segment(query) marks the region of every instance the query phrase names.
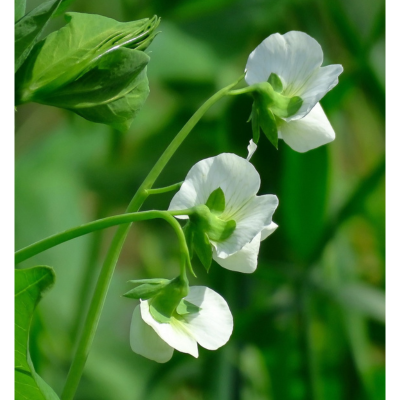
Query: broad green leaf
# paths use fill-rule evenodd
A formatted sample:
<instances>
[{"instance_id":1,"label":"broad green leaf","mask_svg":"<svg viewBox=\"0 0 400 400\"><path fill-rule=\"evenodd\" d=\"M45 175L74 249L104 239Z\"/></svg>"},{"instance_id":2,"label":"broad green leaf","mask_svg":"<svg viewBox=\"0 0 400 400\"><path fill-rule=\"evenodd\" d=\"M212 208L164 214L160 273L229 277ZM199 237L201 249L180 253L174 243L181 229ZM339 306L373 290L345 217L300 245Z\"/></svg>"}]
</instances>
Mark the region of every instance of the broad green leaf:
<instances>
[{"instance_id":1,"label":"broad green leaf","mask_svg":"<svg viewBox=\"0 0 400 400\"><path fill-rule=\"evenodd\" d=\"M142 50L150 44L155 35L154 31L160 21L157 17L126 23L121 23L111 19L95 15L66 13L67 25L36 45L24 65L17 74L16 103L32 101L67 109L75 112L90 121L108 124L119 130L126 130L144 103L149 92L146 68L149 58Z\"/></svg>"},{"instance_id":2,"label":"broad green leaf","mask_svg":"<svg viewBox=\"0 0 400 400\"><path fill-rule=\"evenodd\" d=\"M222 213L225 209L225 197L224 193L220 187L219 187L212 192L208 198L206 205L210 210L212 213L217 214L217 215Z\"/></svg>"},{"instance_id":3,"label":"broad green leaf","mask_svg":"<svg viewBox=\"0 0 400 400\"><path fill-rule=\"evenodd\" d=\"M150 44L155 35L154 30L158 25L159 21L155 16L152 20L146 19L131 22L121 23L109 18L97 15L78 13L65 13L67 24L63 28L49 35L35 46L24 66L19 72L17 78L17 104L40 99L49 95L53 92L78 79L96 65L99 59L111 50L115 50L120 47L143 50Z\"/></svg>"},{"instance_id":4,"label":"broad green leaf","mask_svg":"<svg viewBox=\"0 0 400 400\"><path fill-rule=\"evenodd\" d=\"M97 65L77 80L57 91L39 102L73 111L90 121L108 124L119 130L127 130L135 117L142 107L149 93L148 82L146 72L146 66L149 60L148 55L141 51L124 48L119 48L101 57Z\"/></svg>"},{"instance_id":5,"label":"broad green leaf","mask_svg":"<svg viewBox=\"0 0 400 400\"><path fill-rule=\"evenodd\" d=\"M192 314L200 311L202 309L201 308L191 303L184 299L181 300L183 301L181 301L176 309L176 311L178 314L184 316L182 315Z\"/></svg>"},{"instance_id":6,"label":"broad green leaf","mask_svg":"<svg viewBox=\"0 0 400 400\"><path fill-rule=\"evenodd\" d=\"M17 21L25 15L26 5L26 0L15 0L15 22Z\"/></svg>"},{"instance_id":7,"label":"broad green leaf","mask_svg":"<svg viewBox=\"0 0 400 400\"><path fill-rule=\"evenodd\" d=\"M208 272L210 268L212 261L212 247L207 235L199 230L195 230L193 236L193 246L195 251L201 262L207 271Z\"/></svg>"},{"instance_id":8,"label":"broad green leaf","mask_svg":"<svg viewBox=\"0 0 400 400\"><path fill-rule=\"evenodd\" d=\"M15 72L17 72L30 53L33 47L37 42L47 23L56 10L62 0L52 0L41 4L26 15L17 19L17 13L25 12L25 2L16 0L16 8L15 10L17 22L15 26Z\"/></svg>"},{"instance_id":9,"label":"broad green leaf","mask_svg":"<svg viewBox=\"0 0 400 400\"><path fill-rule=\"evenodd\" d=\"M54 272L52 268L44 266L39 266L27 269L15 270L15 395L17 400L22 400L26 399L35 400L58 400L58 396L55 393L36 373L30 358L28 348L30 327L34 311L44 291L48 289L53 285L55 278Z\"/></svg>"}]
</instances>

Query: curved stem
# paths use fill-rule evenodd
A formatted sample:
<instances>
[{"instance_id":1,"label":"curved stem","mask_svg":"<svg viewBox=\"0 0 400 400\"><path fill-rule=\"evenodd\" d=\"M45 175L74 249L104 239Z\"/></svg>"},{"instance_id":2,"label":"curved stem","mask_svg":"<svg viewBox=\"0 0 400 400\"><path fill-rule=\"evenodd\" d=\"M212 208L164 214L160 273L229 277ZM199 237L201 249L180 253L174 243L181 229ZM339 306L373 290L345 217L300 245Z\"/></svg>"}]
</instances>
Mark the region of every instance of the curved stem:
<instances>
[{"instance_id":1,"label":"curved stem","mask_svg":"<svg viewBox=\"0 0 400 400\"><path fill-rule=\"evenodd\" d=\"M124 224L119 226L110 246L97 282L84 327L78 345L77 349L68 374L67 379L61 398L63 400L72 400L77 388L92 344L106 296L117 261L123 245L130 228L130 224ZM244 73L239 79L216 93L211 97L198 109L172 141L153 167L132 199L126 211L128 213L137 212L144 202L149 194L148 191L152 186L168 162L196 124L210 107L219 100L226 95L228 91L244 78Z\"/></svg>"},{"instance_id":2,"label":"curved stem","mask_svg":"<svg viewBox=\"0 0 400 400\"><path fill-rule=\"evenodd\" d=\"M167 192L174 191L179 189L183 183L183 181L166 187L153 189L148 189L147 192L149 195L166 193Z\"/></svg>"},{"instance_id":3,"label":"curved stem","mask_svg":"<svg viewBox=\"0 0 400 400\"><path fill-rule=\"evenodd\" d=\"M15 262L17 264L25 260L46 250L65 242L92 232L114 226L128 223L160 218L165 220L171 224L177 232L176 224L178 224L180 231L181 229L179 223L171 216L176 215L189 215L191 210L169 211L159 211L153 210L149 211L134 213L129 213L100 219L65 231L51 236L28 246L20 250L15 253Z\"/></svg>"}]
</instances>

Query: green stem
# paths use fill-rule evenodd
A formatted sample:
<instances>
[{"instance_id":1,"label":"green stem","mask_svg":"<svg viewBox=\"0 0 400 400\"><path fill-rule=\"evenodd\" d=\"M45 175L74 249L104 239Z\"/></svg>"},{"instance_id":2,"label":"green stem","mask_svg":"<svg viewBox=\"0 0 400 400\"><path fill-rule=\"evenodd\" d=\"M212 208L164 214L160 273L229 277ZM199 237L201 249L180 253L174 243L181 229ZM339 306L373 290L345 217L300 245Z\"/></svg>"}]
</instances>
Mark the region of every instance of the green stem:
<instances>
[{"instance_id":1,"label":"green stem","mask_svg":"<svg viewBox=\"0 0 400 400\"><path fill-rule=\"evenodd\" d=\"M147 191L148 195L159 194L165 193L167 192L174 191L179 189L183 183L183 181L166 187L153 189L148 189Z\"/></svg>"},{"instance_id":2,"label":"green stem","mask_svg":"<svg viewBox=\"0 0 400 400\"><path fill-rule=\"evenodd\" d=\"M190 210L167 211L163 211L151 210L153 211L148 211L133 213L129 213L100 219L65 231L51 236L28 246L20 250L15 253L15 263L17 264L44 251L70 240L96 231L118 225L135 222L159 218L163 219L170 223L177 232L177 225L181 231L181 228L178 222L172 217L176 215L190 215L192 211Z\"/></svg>"},{"instance_id":3,"label":"green stem","mask_svg":"<svg viewBox=\"0 0 400 400\"><path fill-rule=\"evenodd\" d=\"M94 337L105 300L115 267L130 227L130 223L119 226L119 227L112 241L99 276L79 343L69 371L67 379L61 398L63 400L72 400L78 386ZM148 191L152 186L168 162L196 124L210 107L219 100L226 95L228 91L244 78L244 73L238 80L217 92L204 103L194 114L175 137L156 163L132 199L127 209L127 213L137 212L144 202L149 194Z\"/></svg>"},{"instance_id":4,"label":"green stem","mask_svg":"<svg viewBox=\"0 0 400 400\"><path fill-rule=\"evenodd\" d=\"M254 85L252 86L248 86L244 88L235 90L232 90L227 93L227 95L234 95L232 96L239 95L249 93L251 93L255 91L255 89Z\"/></svg>"}]
</instances>

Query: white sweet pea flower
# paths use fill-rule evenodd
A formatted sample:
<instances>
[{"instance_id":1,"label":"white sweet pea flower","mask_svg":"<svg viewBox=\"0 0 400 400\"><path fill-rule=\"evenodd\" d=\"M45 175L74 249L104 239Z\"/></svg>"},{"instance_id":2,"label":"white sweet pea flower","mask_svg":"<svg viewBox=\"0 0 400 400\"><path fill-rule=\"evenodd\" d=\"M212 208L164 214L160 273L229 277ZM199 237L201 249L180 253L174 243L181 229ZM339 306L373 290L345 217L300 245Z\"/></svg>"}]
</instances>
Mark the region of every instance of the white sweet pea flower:
<instances>
[{"instance_id":1,"label":"white sweet pea flower","mask_svg":"<svg viewBox=\"0 0 400 400\"><path fill-rule=\"evenodd\" d=\"M245 79L249 86L265 82L274 82L270 78L279 77L275 81L279 82L279 91L280 95L290 98L300 97L302 101L301 105L293 114L286 117L281 115L277 120L278 136L296 151L304 152L322 145L334 140L335 134L319 103L322 97L338 83L338 77L344 69L341 65L332 65L321 67L323 60L323 53L321 47L316 40L302 32L292 31L282 35L277 33L269 36L250 54L247 62Z\"/></svg>"},{"instance_id":2,"label":"white sweet pea flower","mask_svg":"<svg viewBox=\"0 0 400 400\"><path fill-rule=\"evenodd\" d=\"M260 176L252 164L246 160L234 154L225 153L200 161L192 167L180 189L175 195L170 203L169 210L183 210L190 209L196 206L205 205L211 194L217 189L221 189L225 198L225 208L217 217L224 222L233 220L236 224L235 228L229 237L221 241L209 240L213 248L212 256L222 267L229 269L244 272L253 272L256 267L257 257L263 229L275 230L276 226L272 221L272 216L278 204L278 198L274 195L268 195L256 196L260 186ZM188 218L188 216L180 216L176 218Z\"/></svg>"},{"instance_id":3,"label":"white sweet pea flower","mask_svg":"<svg viewBox=\"0 0 400 400\"><path fill-rule=\"evenodd\" d=\"M259 249L260 247L260 243L270 235L277 229L278 225L272 222L264 228L251 242L247 244L240 250L234 254L229 257L224 259L217 256L217 255L214 249L213 257L216 262L223 267L229 270L244 273L250 273L254 272L257 267Z\"/></svg>"},{"instance_id":4,"label":"white sweet pea flower","mask_svg":"<svg viewBox=\"0 0 400 400\"><path fill-rule=\"evenodd\" d=\"M133 352L160 363L164 363L171 359L174 349L198 357L198 344L209 350L215 350L224 345L230 338L233 328L233 319L228 305L221 295L206 287L200 286L189 287L189 294L183 299L197 307L196 311L181 315L172 316L169 322L162 323L153 318L150 311L150 300L143 301L135 308L132 318L130 333L130 344Z\"/></svg>"}]
</instances>

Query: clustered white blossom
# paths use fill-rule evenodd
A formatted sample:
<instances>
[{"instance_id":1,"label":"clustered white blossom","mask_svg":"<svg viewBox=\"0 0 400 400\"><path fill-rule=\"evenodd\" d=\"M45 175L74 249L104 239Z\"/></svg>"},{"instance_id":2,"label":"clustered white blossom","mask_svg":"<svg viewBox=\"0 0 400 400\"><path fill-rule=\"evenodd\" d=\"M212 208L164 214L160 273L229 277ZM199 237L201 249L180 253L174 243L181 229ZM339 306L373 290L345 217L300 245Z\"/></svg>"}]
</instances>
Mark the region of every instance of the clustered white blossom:
<instances>
[{"instance_id":1,"label":"clustered white blossom","mask_svg":"<svg viewBox=\"0 0 400 400\"><path fill-rule=\"evenodd\" d=\"M256 270L260 243L275 231L278 226L271 220L278 203L277 197L271 194L257 195L260 185L260 176L249 160L258 146L251 140L248 148L249 156L245 159L233 154L225 153L198 162L191 168L180 189L173 198L169 207L170 211L187 211L187 215L175 216L186 221L205 242L205 250L209 245L209 255L222 267L232 271L251 273ZM324 95L338 83L338 76L344 70L340 64L321 67L323 56L321 47L313 38L302 32L291 31L283 35L274 34L265 39L250 55L246 67L246 81L250 86L271 81L282 98L295 98L299 107L290 115L272 117L276 124L278 137L282 139L293 149L299 152L305 152L334 140L335 134L319 102ZM209 350L216 350L228 341L233 329L233 319L227 302L218 294L205 286L188 287L188 293L180 302L187 307L183 313L178 308L165 320L160 320L151 311L152 299L141 299L133 314L130 335L130 343L133 351L143 356L161 363L170 360L175 349L198 358L198 344ZM219 210L208 209L210 198L215 195L219 202ZM214 226L222 230L228 227L228 234L219 236L212 233ZM267 113L271 110L260 110Z\"/></svg>"}]
</instances>

